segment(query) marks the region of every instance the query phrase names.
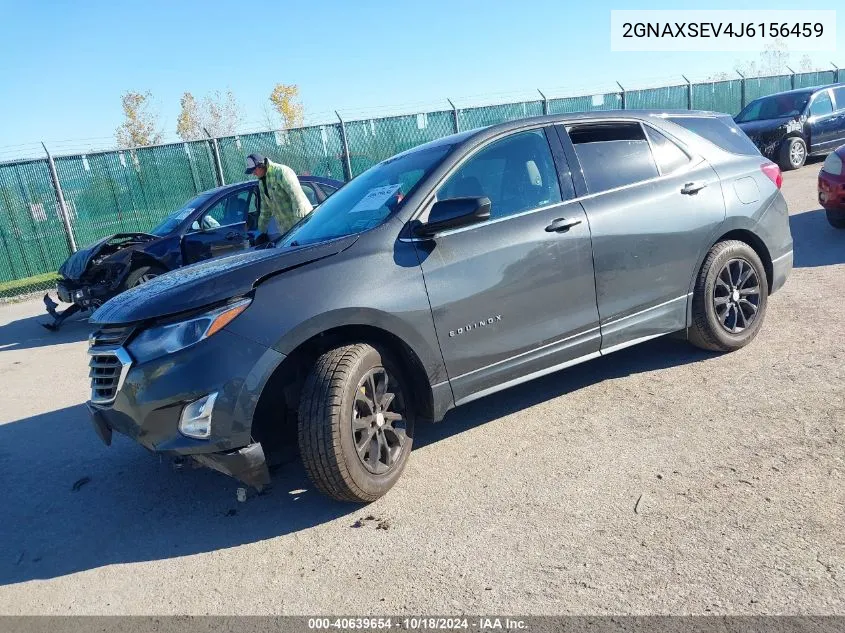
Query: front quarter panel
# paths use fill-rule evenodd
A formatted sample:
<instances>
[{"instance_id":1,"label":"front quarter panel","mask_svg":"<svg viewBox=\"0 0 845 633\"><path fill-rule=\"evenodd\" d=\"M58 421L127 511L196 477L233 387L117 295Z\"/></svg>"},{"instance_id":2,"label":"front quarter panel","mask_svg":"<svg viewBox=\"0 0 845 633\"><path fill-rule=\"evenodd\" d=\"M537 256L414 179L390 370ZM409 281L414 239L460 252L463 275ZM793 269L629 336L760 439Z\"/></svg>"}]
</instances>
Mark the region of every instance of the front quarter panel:
<instances>
[{"instance_id":1,"label":"front quarter panel","mask_svg":"<svg viewBox=\"0 0 845 633\"><path fill-rule=\"evenodd\" d=\"M317 334L335 328L350 325L372 326L387 331L403 340L416 353L433 385L447 380L435 333L427 294L413 245L396 239L402 224L395 218L384 226L365 235L352 247L339 254L269 278L257 285L253 305L227 329L288 355L301 344Z\"/></svg>"}]
</instances>

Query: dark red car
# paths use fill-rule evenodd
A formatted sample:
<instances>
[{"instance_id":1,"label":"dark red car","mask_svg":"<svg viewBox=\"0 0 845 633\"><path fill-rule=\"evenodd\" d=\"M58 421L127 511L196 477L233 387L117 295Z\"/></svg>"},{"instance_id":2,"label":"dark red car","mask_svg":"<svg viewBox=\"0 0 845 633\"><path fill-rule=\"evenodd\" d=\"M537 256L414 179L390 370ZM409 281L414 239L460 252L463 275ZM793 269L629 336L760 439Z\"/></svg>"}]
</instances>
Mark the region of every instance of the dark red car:
<instances>
[{"instance_id":1,"label":"dark red car","mask_svg":"<svg viewBox=\"0 0 845 633\"><path fill-rule=\"evenodd\" d=\"M819 174L818 184L819 202L826 209L827 219L834 228L845 229L845 144L829 154L825 161Z\"/></svg>"}]
</instances>

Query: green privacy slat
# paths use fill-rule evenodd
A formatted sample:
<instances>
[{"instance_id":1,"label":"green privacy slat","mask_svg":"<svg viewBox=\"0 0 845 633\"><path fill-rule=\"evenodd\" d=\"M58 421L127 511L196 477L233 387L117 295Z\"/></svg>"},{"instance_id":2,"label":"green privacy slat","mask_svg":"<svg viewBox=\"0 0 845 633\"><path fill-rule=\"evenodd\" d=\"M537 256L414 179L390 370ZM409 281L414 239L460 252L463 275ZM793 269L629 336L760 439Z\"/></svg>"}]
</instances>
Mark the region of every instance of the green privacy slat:
<instances>
[{"instance_id":1,"label":"green privacy slat","mask_svg":"<svg viewBox=\"0 0 845 633\"><path fill-rule=\"evenodd\" d=\"M626 92L626 109L683 109L687 108L688 90L686 85L679 85L677 86L671 86L639 90L630 90Z\"/></svg>"},{"instance_id":2,"label":"green privacy slat","mask_svg":"<svg viewBox=\"0 0 845 633\"><path fill-rule=\"evenodd\" d=\"M360 174L371 166L396 154L432 140L455 133L453 111L437 111L421 114L353 121L345 124L350 154L350 159L353 175Z\"/></svg>"},{"instance_id":3,"label":"green privacy slat","mask_svg":"<svg viewBox=\"0 0 845 633\"><path fill-rule=\"evenodd\" d=\"M720 112L735 115L739 113L742 108L742 80L735 80L701 83L692 85L692 100L694 109Z\"/></svg>"},{"instance_id":4,"label":"green privacy slat","mask_svg":"<svg viewBox=\"0 0 845 633\"><path fill-rule=\"evenodd\" d=\"M791 89L791 80L789 75L782 75L781 76L748 78L746 80L746 102L750 102L758 97L765 96L779 92L786 91Z\"/></svg>"},{"instance_id":5,"label":"green privacy slat","mask_svg":"<svg viewBox=\"0 0 845 633\"><path fill-rule=\"evenodd\" d=\"M828 84L835 83L836 79L836 72L831 70L832 71L824 71L801 73L795 75L795 87L799 88L820 86Z\"/></svg>"},{"instance_id":6,"label":"green privacy slat","mask_svg":"<svg viewBox=\"0 0 845 633\"><path fill-rule=\"evenodd\" d=\"M55 270L69 254L46 160L0 165L0 281L11 281Z\"/></svg>"},{"instance_id":7,"label":"green privacy slat","mask_svg":"<svg viewBox=\"0 0 845 633\"><path fill-rule=\"evenodd\" d=\"M621 95L617 93L607 93L589 96L582 96L552 99L549 100L549 114L555 114L587 111L610 110L620 109L622 105Z\"/></svg>"},{"instance_id":8,"label":"green privacy slat","mask_svg":"<svg viewBox=\"0 0 845 633\"><path fill-rule=\"evenodd\" d=\"M79 247L113 233L149 230L169 214L198 193L216 186L211 150L207 141L198 141L124 151L60 157L54 160Z\"/></svg>"},{"instance_id":9,"label":"green privacy slat","mask_svg":"<svg viewBox=\"0 0 845 633\"><path fill-rule=\"evenodd\" d=\"M342 144L339 124L329 124L276 132L267 132L223 138L218 141L225 180L227 184L243 181L249 177L244 174L246 156L252 153L259 153L276 162L285 163L301 175L315 175L343 180Z\"/></svg>"},{"instance_id":10,"label":"green privacy slat","mask_svg":"<svg viewBox=\"0 0 845 633\"><path fill-rule=\"evenodd\" d=\"M169 213L200 192L218 185L212 143L203 140L144 148L59 157L54 160L77 243L80 247L112 233L148 230ZM69 253L46 159L0 164L0 284L57 270ZM299 174L344 179L344 157L340 123L332 123L276 132L264 132L217 139L223 177L228 184L244 180L245 156L255 152L292 167ZM455 111L440 110L417 114L349 121L345 125L353 176L399 152L455 132ZM625 91L625 106L630 109L686 109L690 90L693 108L736 114L742 106L742 81L738 79ZM544 113L544 101L532 101L458 109L457 123L462 131ZM600 94L550 99L547 104L549 114L621 109L622 97L618 91ZM789 75L746 79L746 101L792 88L793 78ZM794 87L809 87L835 82L835 70L795 74Z\"/></svg>"},{"instance_id":11,"label":"green privacy slat","mask_svg":"<svg viewBox=\"0 0 845 633\"><path fill-rule=\"evenodd\" d=\"M530 101L517 103L468 108L459 110L460 130L467 130L532 116L543 115L543 101Z\"/></svg>"}]
</instances>

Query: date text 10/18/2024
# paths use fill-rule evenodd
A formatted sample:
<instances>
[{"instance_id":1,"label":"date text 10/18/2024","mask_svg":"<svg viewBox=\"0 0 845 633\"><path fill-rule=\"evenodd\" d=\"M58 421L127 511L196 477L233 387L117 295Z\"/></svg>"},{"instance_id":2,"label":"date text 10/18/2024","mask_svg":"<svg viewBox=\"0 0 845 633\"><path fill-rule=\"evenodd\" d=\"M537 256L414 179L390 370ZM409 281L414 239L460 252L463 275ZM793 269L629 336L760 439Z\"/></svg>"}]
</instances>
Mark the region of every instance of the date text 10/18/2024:
<instances>
[{"instance_id":1,"label":"date text 10/18/2024","mask_svg":"<svg viewBox=\"0 0 845 633\"><path fill-rule=\"evenodd\" d=\"M457 617L453 618L443 617L406 617L398 618L382 617L362 618L358 617L342 618L308 618L308 629L319 631L340 630L388 630L392 629L403 630L456 630L503 631L528 630L527 623L522 619L510 617L483 617L475 618Z\"/></svg>"}]
</instances>

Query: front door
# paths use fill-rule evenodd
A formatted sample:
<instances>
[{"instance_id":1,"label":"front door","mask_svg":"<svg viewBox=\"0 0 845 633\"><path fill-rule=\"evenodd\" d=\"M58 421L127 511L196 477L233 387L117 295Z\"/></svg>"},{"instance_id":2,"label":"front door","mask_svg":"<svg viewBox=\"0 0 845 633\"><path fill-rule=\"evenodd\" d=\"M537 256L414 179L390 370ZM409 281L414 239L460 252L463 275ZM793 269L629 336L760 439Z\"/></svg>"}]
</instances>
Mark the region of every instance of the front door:
<instances>
[{"instance_id":1,"label":"front door","mask_svg":"<svg viewBox=\"0 0 845 633\"><path fill-rule=\"evenodd\" d=\"M253 193L253 187L229 194L218 200L207 209L195 220L182 241L183 255L186 263L192 263L232 253L243 250L249 246L249 240L247 232L247 213Z\"/></svg>"},{"instance_id":2,"label":"front door","mask_svg":"<svg viewBox=\"0 0 845 633\"><path fill-rule=\"evenodd\" d=\"M687 300L698 257L725 216L721 185L717 174L706 161L679 147L678 143L652 127L635 122L603 122L569 125L568 133L589 194L583 201L592 234L598 309L601 320L602 352L608 351L686 327ZM559 129L563 142L569 144L562 125Z\"/></svg>"},{"instance_id":3,"label":"front door","mask_svg":"<svg viewBox=\"0 0 845 633\"><path fill-rule=\"evenodd\" d=\"M809 107L809 117L807 122L810 128L810 152L824 152L835 149L841 133L840 127L845 123L839 113L835 112L830 90L824 90L814 95Z\"/></svg>"},{"instance_id":4,"label":"front door","mask_svg":"<svg viewBox=\"0 0 845 633\"><path fill-rule=\"evenodd\" d=\"M544 128L510 134L483 146L459 167L437 191L437 199L486 196L492 203L490 220L474 225L441 233L430 240L416 242L437 333L456 402L460 404L508 384L522 381L598 352L600 345L589 230L583 208L576 202L568 169L559 178Z\"/></svg>"}]
</instances>

